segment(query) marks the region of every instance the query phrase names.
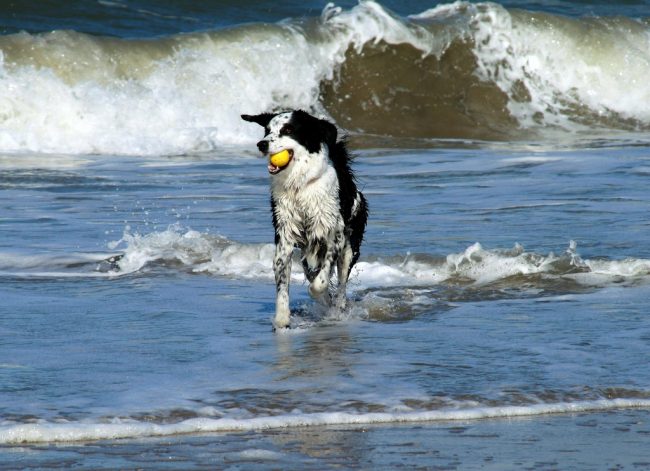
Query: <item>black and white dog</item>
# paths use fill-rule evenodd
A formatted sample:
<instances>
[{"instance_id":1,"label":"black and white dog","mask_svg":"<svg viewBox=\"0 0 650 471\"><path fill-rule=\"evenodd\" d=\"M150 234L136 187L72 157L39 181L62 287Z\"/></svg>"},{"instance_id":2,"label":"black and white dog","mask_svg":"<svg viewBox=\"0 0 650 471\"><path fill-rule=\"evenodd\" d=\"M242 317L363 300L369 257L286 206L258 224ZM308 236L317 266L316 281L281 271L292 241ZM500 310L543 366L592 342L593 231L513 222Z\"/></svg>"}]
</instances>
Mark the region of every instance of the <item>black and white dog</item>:
<instances>
[{"instance_id":1,"label":"black and white dog","mask_svg":"<svg viewBox=\"0 0 650 471\"><path fill-rule=\"evenodd\" d=\"M346 285L351 270L358 258L367 220L368 212L366 199L357 188L354 175L350 167L350 158L343 141L337 141L337 129L331 122L313 117L302 110L241 116L244 120L256 123L265 128L265 137L256 144L260 151L270 158L268 169L271 176L271 205L275 235L274 269L277 291L275 317L273 323L275 328L287 328L290 322L289 291L292 252L295 246L301 250L303 268L309 283L309 293L313 297L343 310L346 303ZM338 284L333 301L329 288L335 266L338 274Z\"/></svg>"}]
</instances>

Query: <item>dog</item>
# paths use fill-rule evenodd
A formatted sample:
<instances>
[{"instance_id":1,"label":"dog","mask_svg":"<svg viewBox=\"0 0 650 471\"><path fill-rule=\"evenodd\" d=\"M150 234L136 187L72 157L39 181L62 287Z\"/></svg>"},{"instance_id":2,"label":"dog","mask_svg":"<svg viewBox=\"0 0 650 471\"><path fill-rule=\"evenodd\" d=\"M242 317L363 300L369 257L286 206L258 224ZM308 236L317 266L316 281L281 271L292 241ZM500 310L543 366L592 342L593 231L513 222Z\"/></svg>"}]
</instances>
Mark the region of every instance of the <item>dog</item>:
<instances>
[{"instance_id":1,"label":"dog","mask_svg":"<svg viewBox=\"0 0 650 471\"><path fill-rule=\"evenodd\" d=\"M364 195L358 190L345 140L337 140L337 128L329 121L317 118L301 110L241 116L244 120L262 125L265 131L264 138L257 143L258 150L269 158L272 220L275 232L275 253L273 265L276 284L276 308L273 323L274 329L288 328L290 324L289 289L292 253L295 247L300 249L303 269L309 284L309 293L313 298L342 310L347 306L346 285L352 268L358 260L368 217L368 206ZM336 266L338 285L334 294L330 293L330 283Z\"/></svg>"}]
</instances>

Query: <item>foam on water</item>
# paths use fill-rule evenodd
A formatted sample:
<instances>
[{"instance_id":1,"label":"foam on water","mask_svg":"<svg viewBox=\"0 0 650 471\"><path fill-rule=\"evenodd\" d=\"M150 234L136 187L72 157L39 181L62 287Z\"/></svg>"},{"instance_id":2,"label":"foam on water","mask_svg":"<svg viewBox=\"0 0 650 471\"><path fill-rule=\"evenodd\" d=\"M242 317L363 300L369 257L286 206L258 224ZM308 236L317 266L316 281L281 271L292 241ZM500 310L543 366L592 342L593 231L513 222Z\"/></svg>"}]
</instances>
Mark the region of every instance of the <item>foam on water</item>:
<instances>
[{"instance_id":1,"label":"foam on water","mask_svg":"<svg viewBox=\"0 0 650 471\"><path fill-rule=\"evenodd\" d=\"M650 399L601 399L600 400L498 407L479 407L455 410L442 410L407 412L352 414L341 412L302 414L301 413L245 419L223 418L194 418L172 424L158 424L116 419L110 423L44 423L13 425L0 425L0 444L12 444L50 442L66 442L166 436L197 433L231 432L334 425L356 425L427 422L460 421L484 419L498 419L557 414L604 411L631 408L650 408Z\"/></svg>"},{"instance_id":2,"label":"foam on water","mask_svg":"<svg viewBox=\"0 0 650 471\"><path fill-rule=\"evenodd\" d=\"M577 252L577 244L572 240L567 250L559 255L552 253L545 255L528 252L519 244L510 249L484 249L480 243L473 244L462 252L440 257L428 254L402 256L386 260L363 256L351 272L351 283L354 289L377 287L429 285L458 280L465 280L477 285L483 285L521 275L545 275L558 278L567 277L588 285L600 285L605 277L618 281L622 278L645 279L650 275L650 260L628 258L624 260L583 260ZM273 279L272 262L274 250L273 244L244 244L231 241L223 237L204 234L175 225L164 231L141 235L126 232L121 240L110 245L114 249L125 243L123 258L118 262L119 271L110 272L116 276L137 272L149 263L156 261L175 261L194 271L238 278L248 278ZM295 257L292 273L294 280L302 282L304 278L299 260Z\"/></svg>"},{"instance_id":3,"label":"foam on water","mask_svg":"<svg viewBox=\"0 0 650 471\"><path fill-rule=\"evenodd\" d=\"M243 111L256 112L278 108L301 108L323 111L318 102L320 81L332 79L337 64L343 61L347 47L381 39L391 42L421 42L409 29L374 2L365 2L348 12L328 6L323 13L323 22L327 27L307 34L308 25L286 22L275 25L253 25L211 33L192 34L154 41L104 40L73 32L60 31L34 36L23 33L4 37L0 47L0 149L6 152L36 151L93 154L157 155L207 151L219 144L253 143L258 134L238 118Z\"/></svg>"},{"instance_id":4,"label":"foam on water","mask_svg":"<svg viewBox=\"0 0 650 471\"><path fill-rule=\"evenodd\" d=\"M149 40L124 40L96 37L68 30L33 35L22 33L0 37L0 152L151 155L207 152L218 146L251 144L259 137L256 129L241 121L238 115L282 108L298 108L350 118L340 123L354 130L364 130L363 119L346 111L342 94L354 94L354 88L338 92L340 66L351 60L350 50L360 55L364 71L379 54L382 71L391 70L402 45L418 51L422 59L454 54L450 46L461 43L475 58L458 69L465 75L444 77L444 83L459 83L469 91L482 84L493 84L506 98L508 111L521 129L552 125L571 130L597 125L639 130L650 123L647 107L650 89L645 78L650 72L649 37L647 25L627 19L574 19L510 11L496 4L457 2L406 18L398 17L373 1L365 1L347 11L329 4L318 19L284 21L277 24L252 24L211 32L187 34ZM389 107L399 89L433 101L423 103L425 116L433 109L454 107L435 94L435 83L426 80L420 85L409 83L392 84L387 93L381 85L363 81L357 88L370 89L371 97L351 97L352 105L367 111L373 102L380 108ZM407 76L435 74L424 60L409 62ZM337 99L323 103L323 85L333 85ZM403 113L399 117L407 134L412 116ZM393 132L395 113L383 127L381 132ZM510 118L485 115L479 121L484 122ZM430 136L453 137L442 128ZM365 58L366 47L380 48Z\"/></svg>"},{"instance_id":5,"label":"foam on water","mask_svg":"<svg viewBox=\"0 0 650 471\"><path fill-rule=\"evenodd\" d=\"M572 240L565 252L559 255L552 253L544 255L526 251L519 243L510 249L487 249L477 242L461 252L440 256L433 254L409 254L387 258L377 258L370 254L361 258L351 273L350 284L353 290L401 286L433 286L443 283L461 282L479 286L506 281L513 277L538 275L549 279L572 280L586 286L599 286L622 281L647 281L650 276L650 260L631 258L620 260L594 259L582 259L577 251L577 244ZM176 224L163 231L156 231L146 234L133 233L127 229L121 239L110 243L108 248L114 252L103 254L72 254L64 256L0 254L0 274L16 276L95 276L118 277L140 272L154 264L175 265L184 270L234 278L273 280L272 263L275 245L268 243L239 243L221 236L198 232ZM292 269L292 279L300 283L305 281L299 258L296 252ZM119 257L112 264L105 261L118 253Z\"/></svg>"},{"instance_id":6,"label":"foam on water","mask_svg":"<svg viewBox=\"0 0 650 471\"><path fill-rule=\"evenodd\" d=\"M650 87L640 85L641 78L650 72L650 57L647 52L650 40L647 26L634 20L621 18L598 18L578 20L538 13L511 11L495 3L472 3L459 1L449 5L442 5L412 17L423 22L454 18L458 21L462 18L461 34L471 38L477 63L476 73L483 81L496 84L508 97L508 109L522 127L534 127L542 123L575 130L576 122L584 121L591 125L600 117L604 121L613 116L644 122L650 121L650 113L643 104L650 98ZM580 118L580 109L591 110Z\"/></svg>"}]
</instances>

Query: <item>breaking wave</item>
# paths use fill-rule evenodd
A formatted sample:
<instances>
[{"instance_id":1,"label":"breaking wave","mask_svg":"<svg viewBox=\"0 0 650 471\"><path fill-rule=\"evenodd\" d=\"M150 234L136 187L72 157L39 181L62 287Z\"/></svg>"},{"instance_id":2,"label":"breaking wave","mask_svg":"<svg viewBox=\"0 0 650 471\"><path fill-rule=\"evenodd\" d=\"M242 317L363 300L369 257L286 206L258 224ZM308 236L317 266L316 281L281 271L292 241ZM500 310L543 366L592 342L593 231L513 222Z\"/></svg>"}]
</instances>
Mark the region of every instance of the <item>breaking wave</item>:
<instances>
[{"instance_id":1,"label":"breaking wave","mask_svg":"<svg viewBox=\"0 0 650 471\"><path fill-rule=\"evenodd\" d=\"M197 417L173 423L154 423L129 419L116 419L106 422L35 423L15 425L0 425L0 444L5 445L27 443L83 441L166 436L195 433L236 432L334 425L356 425L428 422L461 421L484 419L500 419L557 414L609 411L619 409L641 408L650 409L650 400L639 398L617 398L582 401L495 407L473 407L461 409L452 409L355 414L346 412L304 413L248 418L229 418Z\"/></svg>"},{"instance_id":2,"label":"breaking wave","mask_svg":"<svg viewBox=\"0 0 650 471\"><path fill-rule=\"evenodd\" d=\"M572 240L565 252L560 254L551 253L544 255L526 251L523 246L517 244L511 249L486 249L479 243L472 244L462 252L441 256L426 254L410 254L388 257L364 257L354 266L350 280L359 288L372 288L384 286L425 286L443 283L472 283L476 285L486 285L519 277L540 278L566 278L590 286L599 286L608 282L620 282L626 279L639 280L650 276L650 260L629 258L622 260L583 260L577 252L577 244ZM138 272L148 264L158 262L166 263L175 262L194 272L200 272L235 278L255 278L273 280L272 262L274 251L274 244L250 244L235 242L221 236L205 234L175 225L164 231L143 235L126 232L120 240L112 243L110 248L124 247L122 256L106 274L116 276ZM304 282L300 261L295 257L292 272L295 281Z\"/></svg>"},{"instance_id":3,"label":"breaking wave","mask_svg":"<svg viewBox=\"0 0 650 471\"><path fill-rule=\"evenodd\" d=\"M650 281L650 260L633 258L619 260L597 259L584 259L579 255L576 242L572 241L563 253L540 254L527 251L519 243L510 249L487 249L477 242L461 252L444 255L410 253L383 257L369 255L362 257L352 270L350 281L351 289L359 293L406 288L424 288L457 286L461 289L521 289L539 292L548 288L571 291L583 287L592 288L624 283L645 283ZM161 267L236 279L262 279L271 282L274 278L272 267L274 244L236 242L221 236L208 234L174 225L165 230L143 234L125 232L122 238L109 244L112 255L105 254L34 255L0 254L0 276L35 277L100 277L113 278L145 273ZM292 276L294 282L305 283L299 258L297 253L293 261Z\"/></svg>"},{"instance_id":4,"label":"breaking wave","mask_svg":"<svg viewBox=\"0 0 650 471\"><path fill-rule=\"evenodd\" d=\"M497 139L538 137L551 130L563 132L646 131L650 128L650 84L645 79L650 73L650 33L647 21L620 17L569 18L550 14L507 9L495 3L455 2L401 18L373 1L365 1L347 11L329 4L318 18L286 20L276 24L250 24L212 31L148 39L129 40L94 36L68 30L37 34L19 33L0 37L0 151L15 153L121 154L138 155L179 154L208 151L221 146L250 145L257 137L257 129L240 121L239 114L284 108L302 108L332 117L349 133L390 137Z\"/></svg>"}]
</instances>

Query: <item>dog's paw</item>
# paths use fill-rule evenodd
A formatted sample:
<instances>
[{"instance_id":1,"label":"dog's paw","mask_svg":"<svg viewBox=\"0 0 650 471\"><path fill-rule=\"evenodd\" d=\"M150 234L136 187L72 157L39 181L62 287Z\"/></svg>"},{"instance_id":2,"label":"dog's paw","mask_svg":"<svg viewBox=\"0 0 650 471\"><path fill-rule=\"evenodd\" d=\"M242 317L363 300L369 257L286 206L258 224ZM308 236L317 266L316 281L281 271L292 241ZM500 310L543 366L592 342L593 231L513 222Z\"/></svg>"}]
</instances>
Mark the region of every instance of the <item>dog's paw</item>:
<instances>
[{"instance_id":1,"label":"dog's paw","mask_svg":"<svg viewBox=\"0 0 650 471\"><path fill-rule=\"evenodd\" d=\"M286 331L289 331L291 328L291 326L289 325L282 327L279 328L274 325L272 328L272 332L275 333Z\"/></svg>"},{"instance_id":2,"label":"dog's paw","mask_svg":"<svg viewBox=\"0 0 650 471\"><path fill-rule=\"evenodd\" d=\"M289 328L290 322L290 311L287 309L278 309L273 320L273 331Z\"/></svg>"},{"instance_id":3,"label":"dog's paw","mask_svg":"<svg viewBox=\"0 0 650 471\"><path fill-rule=\"evenodd\" d=\"M334 302L334 306L337 310L341 311L345 311L347 307L347 296L344 294L338 294Z\"/></svg>"},{"instance_id":4,"label":"dog's paw","mask_svg":"<svg viewBox=\"0 0 650 471\"><path fill-rule=\"evenodd\" d=\"M291 328L290 324L289 324L282 326L277 326L274 321L272 328L272 332L276 333L278 332L287 331L291 329Z\"/></svg>"},{"instance_id":5,"label":"dog's paw","mask_svg":"<svg viewBox=\"0 0 650 471\"><path fill-rule=\"evenodd\" d=\"M309 293L312 298L317 299L323 296L329 287L329 282L321 272L309 285Z\"/></svg>"}]
</instances>

